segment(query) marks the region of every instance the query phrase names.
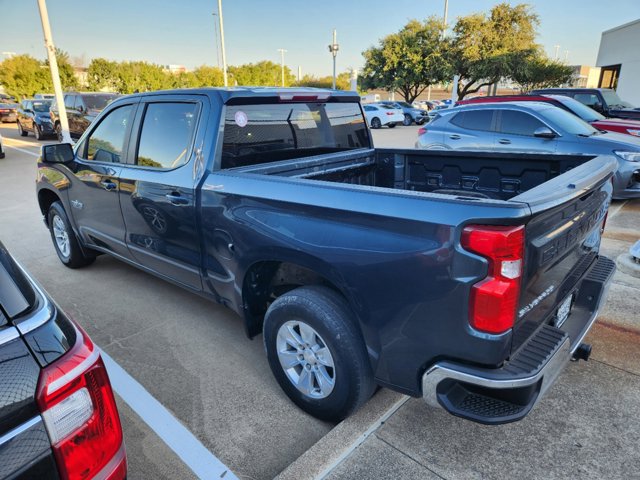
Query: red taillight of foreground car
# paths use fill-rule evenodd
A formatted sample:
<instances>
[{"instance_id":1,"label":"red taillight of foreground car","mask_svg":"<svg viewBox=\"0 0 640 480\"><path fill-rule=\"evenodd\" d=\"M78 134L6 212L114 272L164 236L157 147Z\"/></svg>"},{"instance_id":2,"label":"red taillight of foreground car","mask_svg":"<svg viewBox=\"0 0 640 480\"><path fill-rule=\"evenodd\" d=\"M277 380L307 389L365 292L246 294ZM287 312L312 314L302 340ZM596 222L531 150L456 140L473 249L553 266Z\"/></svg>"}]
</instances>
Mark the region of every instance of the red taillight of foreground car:
<instances>
[{"instance_id":1,"label":"red taillight of foreground car","mask_svg":"<svg viewBox=\"0 0 640 480\"><path fill-rule=\"evenodd\" d=\"M488 277L472 286L469 307L469 321L472 327L481 331L494 334L502 333L513 327L520 293L520 284L523 267L524 241L524 227L472 225L463 229L461 243L464 249L482 256L488 260Z\"/></svg>"},{"instance_id":2,"label":"red taillight of foreground car","mask_svg":"<svg viewBox=\"0 0 640 480\"><path fill-rule=\"evenodd\" d=\"M394 115L394 112L386 112L386 115L390 116Z\"/></svg>"},{"instance_id":3,"label":"red taillight of foreground car","mask_svg":"<svg viewBox=\"0 0 640 480\"><path fill-rule=\"evenodd\" d=\"M76 345L57 361L44 369L40 376L37 393L37 400L51 442L61 478L65 480L88 480L97 477L110 480L125 479L127 471L122 429L107 372L98 351L84 331L78 328Z\"/></svg>"},{"instance_id":4,"label":"red taillight of foreground car","mask_svg":"<svg viewBox=\"0 0 640 480\"><path fill-rule=\"evenodd\" d=\"M427 129L426 127L422 127L418 129L418 134L419 136L424 134L427 133Z\"/></svg>"}]
</instances>

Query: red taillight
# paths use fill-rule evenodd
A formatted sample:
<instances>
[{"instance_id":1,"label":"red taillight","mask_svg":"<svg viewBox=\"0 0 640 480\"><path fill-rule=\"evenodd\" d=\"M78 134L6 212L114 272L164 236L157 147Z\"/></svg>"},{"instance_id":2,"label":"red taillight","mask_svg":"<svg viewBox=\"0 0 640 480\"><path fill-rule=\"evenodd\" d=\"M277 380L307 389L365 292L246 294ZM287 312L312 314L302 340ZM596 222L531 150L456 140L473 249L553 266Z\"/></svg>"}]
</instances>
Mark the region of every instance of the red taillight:
<instances>
[{"instance_id":1,"label":"red taillight","mask_svg":"<svg viewBox=\"0 0 640 480\"><path fill-rule=\"evenodd\" d=\"M390 116L395 114L393 113L395 112L386 112L386 115Z\"/></svg>"},{"instance_id":2,"label":"red taillight","mask_svg":"<svg viewBox=\"0 0 640 480\"><path fill-rule=\"evenodd\" d=\"M113 394L106 370L98 351L84 331L78 328L76 345L57 361L41 371L37 392L37 400L51 442L61 478L65 480L87 480L96 477L112 480L118 480L126 478L126 460L122 430Z\"/></svg>"},{"instance_id":3,"label":"red taillight","mask_svg":"<svg viewBox=\"0 0 640 480\"><path fill-rule=\"evenodd\" d=\"M421 135L426 133L427 132L427 128L423 127L422 127L418 129L418 135Z\"/></svg>"},{"instance_id":4,"label":"red taillight","mask_svg":"<svg viewBox=\"0 0 640 480\"><path fill-rule=\"evenodd\" d=\"M472 287L469 308L469 319L471 326L480 331L496 334L504 332L513 327L520 293L520 283L523 265L524 243L524 227L472 225L464 228L461 240L463 248L486 258L489 264L487 277Z\"/></svg>"}]
</instances>

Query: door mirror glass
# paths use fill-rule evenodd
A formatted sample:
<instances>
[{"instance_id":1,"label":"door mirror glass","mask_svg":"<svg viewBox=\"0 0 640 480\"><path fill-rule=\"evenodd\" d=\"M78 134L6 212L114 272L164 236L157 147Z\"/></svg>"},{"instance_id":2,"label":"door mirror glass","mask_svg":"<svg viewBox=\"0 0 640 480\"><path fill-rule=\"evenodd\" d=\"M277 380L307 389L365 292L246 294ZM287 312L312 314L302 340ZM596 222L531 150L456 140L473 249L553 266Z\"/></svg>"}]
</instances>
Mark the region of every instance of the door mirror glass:
<instances>
[{"instance_id":1,"label":"door mirror glass","mask_svg":"<svg viewBox=\"0 0 640 480\"><path fill-rule=\"evenodd\" d=\"M557 136L556 135L550 128L546 127L538 127L534 132L534 136L540 138L544 138L549 139L554 138Z\"/></svg>"},{"instance_id":2,"label":"door mirror glass","mask_svg":"<svg viewBox=\"0 0 640 480\"><path fill-rule=\"evenodd\" d=\"M61 144L43 145L41 152L41 157L43 162L48 163L64 163L72 161L74 157L73 149L70 143L62 143Z\"/></svg>"}]
</instances>

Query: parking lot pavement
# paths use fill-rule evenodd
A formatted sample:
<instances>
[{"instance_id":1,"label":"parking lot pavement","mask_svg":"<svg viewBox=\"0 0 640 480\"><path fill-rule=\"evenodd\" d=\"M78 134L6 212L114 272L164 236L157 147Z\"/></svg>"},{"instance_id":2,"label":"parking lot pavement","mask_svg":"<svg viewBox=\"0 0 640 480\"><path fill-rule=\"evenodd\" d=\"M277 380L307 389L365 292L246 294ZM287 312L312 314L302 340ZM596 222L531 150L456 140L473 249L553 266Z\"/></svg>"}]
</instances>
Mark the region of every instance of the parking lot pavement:
<instances>
[{"instance_id":1,"label":"parking lot pavement","mask_svg":"<svg viewBox=\"0 0 640 480\"><path fill-rule=\"evenodd\" d=\"M251 341L246 338L240 319L230 311L105 255L89 267L77 270L66 269L58 260L38 208L35 192L36 156L40 145L32 137L20 138L14 126L0 125L7 157L0 161L0 240L48 291L61 307L84 327L95 342L156 399L206 448L240 478L264 479L273 477L329 431L333 425L316 420L295 407L281 391L272 376L265 358L261 336ZM114 383L121 411L130 465L129 479L166 478L191 478L193 473L156 432L122 401L123 396Z\"/></svg>"},{"instance_id":2,"label":"parking lot pavement","mask_svg":"<svg viewBox=\"0 0 640 480\"><path fill-rule=\"evenodd\" d=\"M385 127L375 130L371 130L375 148L414 148L418 135L418 129L422 127L414 124L410 126L405 126L399 125L392 129ZM428 124L423 127L428 127Z\"/></svg>"}]
</instances>

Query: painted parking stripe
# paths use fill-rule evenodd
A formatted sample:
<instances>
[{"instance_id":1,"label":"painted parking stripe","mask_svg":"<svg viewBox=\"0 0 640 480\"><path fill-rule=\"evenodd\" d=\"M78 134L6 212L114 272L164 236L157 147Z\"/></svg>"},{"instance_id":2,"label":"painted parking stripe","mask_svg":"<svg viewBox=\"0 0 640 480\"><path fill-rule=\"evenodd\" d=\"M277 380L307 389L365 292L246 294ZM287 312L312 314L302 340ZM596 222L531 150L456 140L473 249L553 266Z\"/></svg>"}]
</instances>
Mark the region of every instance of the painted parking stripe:
<instances>
[{"instance_id":1,"label":"painted parking stripe","mask_svg":"<svg viewBox=\"0 0 640 480\"><path fill-rule=\"evenodd\" d=\"M129 406L176 454L194 473L200 479L212 479L223 478L227 480L238 480L236 476L215 456L156 399L105 352L101 349L101 355L108 371L112 386L117 393Z\"/></svg>"},{"instance_id":2,"label":"painted parking stripe","mask_svg":"<svg viewBox=\"0 0 640 480\"><path fill-rule=\"evenodd\" d=\"M20 151L20 152L25 153L31 155L35 157L39 157L40 155L39 153L35 153L31 151L21 148L10 145L9 145L5 143L3 146L4 148L8 148Z\"/></svg>"}]
</instances>

